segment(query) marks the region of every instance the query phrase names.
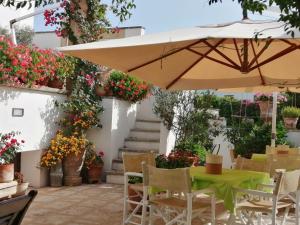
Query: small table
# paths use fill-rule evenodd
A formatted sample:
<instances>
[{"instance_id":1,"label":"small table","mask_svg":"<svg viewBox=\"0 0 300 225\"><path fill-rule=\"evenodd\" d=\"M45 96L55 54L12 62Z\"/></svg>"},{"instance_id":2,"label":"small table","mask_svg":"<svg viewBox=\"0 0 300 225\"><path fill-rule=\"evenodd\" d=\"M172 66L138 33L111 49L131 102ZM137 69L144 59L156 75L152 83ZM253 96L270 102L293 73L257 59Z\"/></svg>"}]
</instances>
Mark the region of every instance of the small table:
<instances>
[{"instance_id":1,"label":"small table","mask_svg":"<svg viewBox=\"0 0 300 225\"><path fill-rule=\"evenodd\" d=\"M16 194L17 190L17 183L18 185L17 181L11 181L13 182L5 183L0 183L0 199L3 198L10 197L12 195Z\"/></svg>"},{"instance_id":2,"label":"small table","mask_svg":"<svg viewBox=\"0 0 300 225\"><path fill-rule=\"evenodd\" d=\"M268 173L240 170L227 169L223 169L222 174L220 175L207 174L205 171L205 167L191 167L190 171L192 179L193 179L192 186L194 190L199 190L207 188L212 188L215 192L216 198L224 200L224 204L226 209L232 213L234 210L234 195L233 190L236 186L237 188L250 189L256 189L258 184L270 184L270 177Z\"/></svg>"}]
</instances>

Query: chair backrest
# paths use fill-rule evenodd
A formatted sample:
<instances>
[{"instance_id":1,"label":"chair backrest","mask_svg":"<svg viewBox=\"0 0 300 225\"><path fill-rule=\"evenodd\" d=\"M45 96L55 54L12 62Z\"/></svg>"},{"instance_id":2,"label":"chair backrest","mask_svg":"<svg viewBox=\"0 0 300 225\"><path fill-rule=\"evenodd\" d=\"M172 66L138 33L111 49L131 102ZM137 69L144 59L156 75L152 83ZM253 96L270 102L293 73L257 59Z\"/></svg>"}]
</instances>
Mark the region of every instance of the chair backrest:
<instances>
[{"instance_id":1,"label":"chair backrest","mask_svg":"<svg viewBox=\"0 0 300 225\"><path fill-rule=\"evenodd\" d=\"M280 182L277 188L278 188L278 194L284 195L295 192L300 188L299 184L300 174L300 170L292 170L294 171L289 171L281 173L282 175ZM276 185L277 187L277 184L278 180L277 180Z\"/></svg>"},{"instance_id":2,"label":"chair backrest","mask_svg":"<svg viewBox=\"0 0 300 225\"><path fill-rule=\"evenodd\" d=\"M26 195L25 195L10 199L6 200L0 201L0 224L3 225L20 225L30 205L37 194L37 190L32 190Z\"/></svg>"},{"instance_id":3,"label":"chair backrest","mask_svg":"<svg viewBox=\"0 0 300 225\"><path fill-rule=\"evenodd\" d=\"M289 150L289 154L293 155L297 155L300 154L300 149L298 148L290 148Z\"/></svg>"},{"instance_id":4,"label":"chair backrest","mask_svg":"<svg viewBox=\"0 0 300 225\"><path fill-rule=\"evenodd\" d=\"M257 161L241 157L240 155L236 160L236 165L235 169L242 170L254 171L261 172L268 172L268 174L270 170L270 166L269 162L261 161Z\"/></svg>"},{"instance_id":5,"label":"chair backrest","mask_svg":"<svg viewBox=\"0 0 300 225\"><path fill-rule=\"evenodd\" d=\"M278 154L276 155L270 155L268 158L268 160L270 164L271 169L270 170L270 175L272 176L274 175L276 170L279 169L284 169L288 171L290 171L300 169L300 155L293 155L287 154L289 155L282 155Z\"/></svg>"},{"instance_id":6,"label":"chair backrest","mask_svg":"<svg viewBox=\"0 0 300 225\"><path fill-rule=\"evenodd\" d=\"M147 186L155 187L160 189L167 190L172 192L176 192L191 193L191 180L189 168L185 168L167 169L157 168L143 163L143 169L144 185Z\"/></svg>"},{"instance_id":7,"label":"chair backrest","mask_svg":"<svg viewBox=\"0 0 300 225\"><path fill-rule=\"evenodd\" d=\"M142 173L142 162L144 162L149 165L155 166L155 153L150 152L148 153L131 153L123 152L122 156L123 160L124 172L133 172Z\"/></svg>"}]
</instances>

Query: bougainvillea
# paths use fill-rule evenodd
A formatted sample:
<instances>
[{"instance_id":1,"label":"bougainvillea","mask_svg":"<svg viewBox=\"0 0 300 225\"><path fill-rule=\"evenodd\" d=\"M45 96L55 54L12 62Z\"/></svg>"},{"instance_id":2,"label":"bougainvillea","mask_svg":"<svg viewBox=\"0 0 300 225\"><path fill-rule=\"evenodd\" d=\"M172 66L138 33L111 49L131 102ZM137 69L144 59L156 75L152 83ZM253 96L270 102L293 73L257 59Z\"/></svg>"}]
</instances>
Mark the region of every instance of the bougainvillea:
<instances>
[{"instance_id":1,"label":"bougainvillea","mask_svg":"<svg viewBox=\"0 0 300 225\"><path fill-rule=\"evenodd\" d=\"M106 83L105 88L106 92L111 94L114 96L127 101L134 102L140 101L147 97L150 94L151 86L145 82L140 81L137 79L128 75L118 71L113 71L115 72L112 72Z\"/></svg>"}]
</instances>

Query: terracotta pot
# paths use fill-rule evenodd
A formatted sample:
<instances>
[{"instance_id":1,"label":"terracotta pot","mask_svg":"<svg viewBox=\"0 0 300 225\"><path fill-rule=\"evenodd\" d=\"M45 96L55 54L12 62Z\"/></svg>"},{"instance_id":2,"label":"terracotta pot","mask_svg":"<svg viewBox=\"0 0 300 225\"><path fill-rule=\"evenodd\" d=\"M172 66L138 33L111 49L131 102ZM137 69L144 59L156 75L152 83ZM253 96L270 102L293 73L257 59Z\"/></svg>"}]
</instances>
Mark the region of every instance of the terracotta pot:
<instances>
[{"instance_id":1,"label":"terracotta pot","mask_svg":"<svg viewBox=\"0 0 300 225\"><path fill-rule=\"evenodd\" d=\"M266 120L270 120L268 119L272 118L272 101L258 101L259 106L260 110L260 117Z\"/></svg>"},{"instance_id":2,"label":"terracotta pot","mask_svg":"<svg viewBox=\"0 0 300 225\"><path fill-rule=\"evenodd\" d=\"M82 178L80 175L83 164L83 159L84 151L83 151L76 156L75 154L71 154L64 158L63 163L63 169L64 181L64 185L69 186L77 186L82 184Z\"/></svg>"},{"instance_id":3,"label":"terracotta pot","mask_svg":"<svg viewBox=\"0 0 300 225\"><path fill-rule=\"evenodd\" d=\"M298 123L298 118L289 118L285 117L283 118L284 120L284 124L286 128L291 129L296 129L297 121Z\"/></svg>"},{"instance_id":4,"label":"terracotta pot","mask_svg":"<svg viewBox=\"0 0 300 225\"><path fill-rule=\"evenodd\" d=\"M57 78L53 78L55 79L49 80L48 85L48 87L54 88L61 89L63 88L64 82Z\"/></svg>"},{"instance_id":5,"label":"terracotta pot","mask_svg":"<svg viewBox=\"0 0 300 225\"><path fill-rule=\"evenodd\" d=\"M129 200L139 202L142 200L142 194L141 192L141 196L137 194L137 192L135 190L131 189L130 184L128 186L128 192ZM137 205L132 203L128 204L130 205L130 209L133 210L135 209ZM142 207L140 207L140 208L137 212L137 213L141 213L142 211Z\"/></svg>"},{"instance_id":6,"label":"terracotta pot","mask_svg":"<svg viewBox=\"0 0 300 225\"><path fill-rule=\"evenodd\" d=\"M206 173L211 174L222 174L222 165L223 157L219 155L208 154L206 157L206 166L205 164L206 169Z\"/></svg>"},{"instance_id":7,"label":"terracotta pot","mask_svg":"<svg viewBox=\"0 0 300 225\"><path fill-rule=\"evenodd\" d=\"M88 172L88 182L91 183L100 183L101 181L101 176L103 168L103 165L93 165L89 167Z\"/></svg>"},{"instance_id":8,"label":"terracotta pot","mask_svg":"<svg viewBox=\"0 0 300 225\"><path fill-rule=\"evenodd\" d=\"M42 80L40 80L36 81L36 84L42 86L47 86L49 81L49 77L46 77Z\"/></svg>"},{"instance_id":9,"label":"terracotta pot","mask_svg":"<svg viewBox=\"0 0 300 225\"><path fill-rule=\"evenodd\" d=\"M25 195L27 190L29 186L29 183L27 182L23 182L25 183L18 183L17 188L16 194L15 194L11 197L16 197L18 196Z\"/></svg>"},{"instance_id":10,"label":"terracotta pot","mask_svg":"<svg viewBox=\"0 0 300 225\"><path fill-rule=\"evenodd\" d=\"M0 165L0 183L5 183L10 182L14 180L14 164L3 164L5 165Z\"/></svg>"},{"instance_id":11,"label":"terracotta pot","mask_svg":"<svg viewBox=\"0 0 300 225\"><path fill-rule=\"evenodd\" d=\"M105 91L104 87L100 86L97 86L95 89L96 94L99 96L105 96L106 95L106 91Z\"/></svg>"},{"instance_id":12,"label":"terracotta pot","mask_svg":"<svg viewBox=\"0 0 300 225\"><path fill-rule=\"evenodd\" d=\"M51 167L50 170L50 186L53 187L61 187L63 184L63 177L62 164L63 163L59 162L58 161L56 165Z\"/></svg>"},{"instance_id":13,"label":"terracotta pot","mask_svg":"<svg viewBox=\"0 0 300 225\"><path fill-rule=\"evenodd\" d=\"M71 78L67 78L66 81L66 90L68 95L70 95L72 91L73 87L73 80Z\"/></svg>"}]
</instances>

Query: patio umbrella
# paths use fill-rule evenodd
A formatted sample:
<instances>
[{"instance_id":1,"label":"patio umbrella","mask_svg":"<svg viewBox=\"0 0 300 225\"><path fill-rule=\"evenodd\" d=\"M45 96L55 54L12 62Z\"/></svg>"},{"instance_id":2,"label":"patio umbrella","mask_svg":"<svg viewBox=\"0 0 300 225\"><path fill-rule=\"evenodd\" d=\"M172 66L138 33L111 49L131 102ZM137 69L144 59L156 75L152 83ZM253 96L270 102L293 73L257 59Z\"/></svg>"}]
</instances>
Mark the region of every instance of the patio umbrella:
<instances>
[{"instance_id":1,"label":"patio umbrella","mask_svg":"<svg viewBox=\"0 0 300 225\"><path fill-rule=\"evenodd\" d=\"M295 87L300 86L300 71L298 67L300 56L300 34L299 30L294 30L294 39L284 30L284 23L272 21L259 21L243 20L231 23L213 26L205 26L147 35L112 40L108 40L59 48L58 50L70 55L76 56L89 61L123 71L165 89L176 90L213 89L258 86Z\"/></svg>"}]
</instances>

